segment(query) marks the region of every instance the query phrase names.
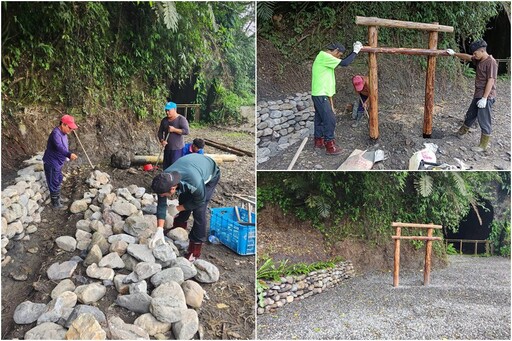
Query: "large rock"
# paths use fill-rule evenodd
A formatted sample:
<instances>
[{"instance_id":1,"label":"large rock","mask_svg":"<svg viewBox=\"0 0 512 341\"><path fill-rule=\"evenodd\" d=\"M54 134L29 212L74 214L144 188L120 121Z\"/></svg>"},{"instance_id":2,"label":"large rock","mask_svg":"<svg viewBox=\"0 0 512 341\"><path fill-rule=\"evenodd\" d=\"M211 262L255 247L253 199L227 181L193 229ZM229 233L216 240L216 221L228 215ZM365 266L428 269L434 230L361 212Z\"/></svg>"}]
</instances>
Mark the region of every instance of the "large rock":
<instances>
[{"instance_id":1,"label":"large rock","mask_svg":"<svg viewBox=\"0 0 512 341\"><path fill-rule=\"evenodd\" d=\"M68 279L61 280L57 286L52 290L51 294L51 298L53 299L57 298L61 294L66 291L73 291L77 288L76 287L72 280Z\"/></svg>"},{"instance_id":2,"label":"large rock","mask_svg":"<svg viewBox=\"0 0 512 341\"><path fill-rule=\"evenodd\" d=\"M131 164L131 160L133 156L131 152L127 152L126 150L121 150L116 152L111 155L111 166L115 168L126 169L130 168Z\"/></svg>"},{"instance_id":3,"label":"large rock","mask_svg":"<svg viewBox=\"0 0 512 341\"><path fill-rule=\"evenodd\" d=\"M202 304L204 297L204 289L196 282L191 280L187 280L181 284L185 297L187 305L193 308L200 308Z\"/></svg>"},{"instance_id":4,"label":"large rock","mask_svg":"<svg viewBox=\"0 0 512 341\"><path fill-rule=\"evenodd\" d=\"M143 280L147 278L149 278L155 274L161 271L162 268L160 264L147 262L141 262L136 265L134 272L136 273L139 280Z\"/></svg>"},{"instance_id":5,"label":"large rock","mask_svg":"<svg viewBox=\"0 0 512 341\"><path fill-rule=\"evenodd\" d=\"M123 228L124 231L130 235L138 237L142 234L147 230L155 230L156 225L149 217L145 215L143 216L131 216L126 219Z\"/></svg>"},{"instance_id":6,"label":"large rock","mask_svg":"<svg viewBox=\"0 0 512 341\"><path fill-rule=\"evenodd\" d=\"M102 259L103 255L103 254L99 246L95 244L96 245L92 245L91 249L90 249L88 254L83 263L86 266L88 266L95 263L97 264Z\"/></svg>"},{"instance_id":7,"label":"large rock","mask_svg":"<svg viewBox=\"0 0 512 341\"><path fill-rule=\"evenodd\" d=\"M115 252L111 252L102 258L98 264L101 267L105 267L113 269L120 269L125 267L125 265L123 261L119 255Z\"/></svg>"},{"instance_id":8,"label":"large rock","mask_svg":"<svg viewBox=\"0 0 512 341\"><path fill-rule=\"evenodd\" d=\"M157 287L164 283L172 281L176 282L179 284L183 283L184 279L184 275L182 269L178 267L173 267L164 270L158 273L157 273L151 277L151 283L156 287Z\"/></svg>"},{"instance_id":9,"label":"large rock","mask_svg":"<svg viewBox=\"0 0 512 341\"><path fill-rule=\"evenodd\" d=\"M98 283L94 283L85 285L78 286L75 290L76 295L77 293L78 301L85 304L90 304L96 302L102 298L106 293L106 287Z\"/></svg>"},{"instance_id":10,"label":"large rock","mask_svg":"<svg viewBox=\"0 0 512 341\"><path fill-rule=\"evenodd\" d=\"M177 340L188 340L192 339L198 330L199 326L199 321L198 316L196 311L192 309L189 309L184 312L181 320L176 323L172 325L172 330L174 335Z\"/></svg>"},{"instance_id":11,"label":"large rock","mask_svg":"<svg viewBox=\"0 0 512 341\"><path fill-rule=\"evenodd\" d=\"M138 260L144 262L154 263L155 261L155 257L154 257L151 249L145 244L129 244L126 252Z\"/></svg>"},{"instance_id":12,"label":"large rock","mask_svg":"<svg viewBox=\"0 0 512 341\"><path fill-rule=\"evenodd\" d=\"M92 314L84 313L76 318L72 323L69 328L65 335L66 339L71 340L106 340L106 333Z\"/></svg>"},{"instance_id":13,"label":"large rock","mask_svg":"<svg viewBox=\"0 0 512 341\"><path fill-rule=\"evenodd\" d=\"M174 282L167 282L154 289L151 295L152 299L150 305L150 311L155 317L157 319L162 322L173 323L181 320L184 314L187 309L185 297L183 291L178 283Z\"/></svg>"},{"instance_id":14,"label":"large rock","mask_svg":"<svg viewBox=\"0 0 512 341\"><path fill-rule=\"evenodd\" d=\"M59 280L67 278L70 278L75 270L78 264L76 261L65 261L65 262L58 264L60 263L55 263L50 266L47 271L48 278L51 280Z\"/></svg>"},{"instance_id":15,"label":"large rock","mask_svg":"<svg viewBox=\"0 0 512 341\"><path fill-rule=\"evenodd\" d=\"M136 325L130 324L125 323L120 317L114 316L109 319L109 328L112 339L117 340L137 340L141 339L145 340L149 340L149 335L147 331L140 327Z\"/></svg>"},{"instance_id":16,"label":"large rock","mask_svg":"<svg viewBox=\"0 0 512 341\"><path fill-rule=\"evenodd\" d=\"M202 283L213 283L219 280L220 274L219 270L216 266L209 262L201 259L197 259L194 263L195 268L197 269L197 274L193 278Z\"/></svg>"},{"instance_id":17,"label":"large rock","mask_svg":"<svg viewBox=\"0 0 512 341\"><path fill-rule=\"evenodd\" d=\"M71 252L75 251L77 245L77 241L72 237L70 236L60 236L62 237L58 237L55 241L57 246L61 249L65 251Z\"/></svg>"},{"instance_id":18,"label":"large rock","mask_svg":"<svg viewBox=\"0 0 512 341\"><path fill-rule=\"evenodd\" d=\"M31 329L25 333L24 338L26 340L64 340L66 335L67 330L63 327L55 323L51 322L45 322Z\"/></svg>"},{"instance_id":19,"label":"large rock","mask_svg":"<svg viewBox=\"0 0 512 341\"><path fill-rule=\"evenodd\" d=\"M150 336L154 336L158 334L163 334L167 332L171 329L171 323L167 323L158 321L151 313L147 313L139 316L134 322L135 325L140 327L146 331Z\"/></svg>"},{"instance_id":20,"label":"large rock","mask_svg":"<svg viewBox=\"0 0 512 341\"><path fill-rule=\"evenodd\" d=\"M151 296L145 293L134 293L136 294L124 295L118 296L115 303L131 311L138 313L148 313L150 308L150 304L152 300Z\"/></svg>"},{"instance_id":21,"label":"large rock","mask_svg":"<svg viewBox=\"0 0 512 341\"><path fill-rule=\"evenodd\" d=\"M115 271L113 269L105 267L100 267L95 263L94 263L87 267L86 272L87 276L98 279L105 280L113 280L115 275Z\"/></svg>"},{"instance_id":22,"label":"large rock","mask_svg":"<svg viewBox=\"0 0 512 341\"><path fill-rule=\"evenodd\" d=\"M70 212L74 214L87 211L88 205L91 201L90 199L79 199L81 200L77 200L72 203L70 208Z\"/></svg>"},{"instance_id":23,"label":"large rock","mask_svg":"<svg viewBox=\"0 0 512 341\"><path fill-rule=\"evenodd\" d=\"M197 270L194 265L194 264L190 262L190 261L183 257L179 257L171 262L172 266L181 268L183 272L185 281L186 280L192 278L197 275Z\"/></svg>"},{"instance_id":24,"label":"large rock","mask_svg":"<svg viewBox=\"0 0 512 341\"><path fill-rule=\"evenodd\" d=\"M13 317L15 323L20 324L29 324L35 322L39 317L41 315L46 311L46 304L40 303L34 303L30 301L24 301L16 307Z\"/></svg>"},{"instance_id":25,"label":"large rock","mask_svg":"<svg viewBox=\"0 0 512 341\"><path fill-rule=\"evenodd\" d=\"M65 327L68 328L70 327L72 323L77 317L86 313L93 315L97 321L101 324L105 324L106 322L106 318L103 312L98 308L93 306L87 305L76 305L73 310L69 316L66 322Z\"/></svg>"}]
</instances>

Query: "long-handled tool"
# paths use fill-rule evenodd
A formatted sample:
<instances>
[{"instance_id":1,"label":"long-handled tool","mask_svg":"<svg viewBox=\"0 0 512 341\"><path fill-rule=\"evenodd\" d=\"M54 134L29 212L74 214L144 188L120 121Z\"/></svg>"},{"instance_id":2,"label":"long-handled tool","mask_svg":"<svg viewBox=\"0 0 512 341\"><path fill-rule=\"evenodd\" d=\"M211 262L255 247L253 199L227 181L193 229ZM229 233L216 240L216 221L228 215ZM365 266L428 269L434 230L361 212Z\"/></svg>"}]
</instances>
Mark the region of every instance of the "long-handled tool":
<instances>
[{"instance_id":1,"label":"long-handled tool","mask_svg":"<svg viewBox=\"0 0 512 341\"><path fill-rule=\"evenodd\" d=\"M73 132L86 156L87 159L92 169L96 169L95 168L92 163L84 147L75 130L73 130Z\"/></svg>"},{"instance_id":2,"label":"long-handled tool","mask_svg":"<svg viewBox=\"0 0 512 341\"><path fill-rule=\"evenodd\" d=\"M156 160L156 162L153 168L153 170L155 170L158 164L160 157L162 153L165 148L165 146L161 146L163 147L161 148L158 156ZM165 137L165 140L166 142L170 133L169 131Z\"/></svg>"}]
</instances>

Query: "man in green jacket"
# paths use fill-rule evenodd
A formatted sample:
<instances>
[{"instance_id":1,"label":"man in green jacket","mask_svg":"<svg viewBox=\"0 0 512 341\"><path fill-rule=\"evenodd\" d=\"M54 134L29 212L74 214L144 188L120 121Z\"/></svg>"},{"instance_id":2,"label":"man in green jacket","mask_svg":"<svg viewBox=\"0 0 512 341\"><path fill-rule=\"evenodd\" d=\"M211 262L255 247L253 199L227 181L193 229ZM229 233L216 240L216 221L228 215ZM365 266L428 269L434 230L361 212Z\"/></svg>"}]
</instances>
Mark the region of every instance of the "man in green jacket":
<instances>
[{"instance_id":1,"label":"man in green jacket","mask_svg":"<svg viewBox=\"0 0 512 341\"><path fill-rule=\"evenodd\" d=\"M362 47L361 42L357 41L353 46L353 51L344 60L340 59L345 51L345 47L339 43L332 43L328 45L325 51L320 51L313 64L312 71L312 99L315 107L314 128L314 134L315 148L326 148L326 155L337 155L341 153L341 149L335 145L335 136L334 136L336 121L332 99L332 97L336 92L336 83L334 70L338 66L347 66L352 63Z\"/></svg>"},{"instance_id":2,"label":"man in green jacket","mask_svg":"<svg viewBox=\"0 0 512 341\"><path fill-rule=\"evenodd\" d=\"M189 236L189 246L185 258L192 261L200 257L202 245L207 239L206 220L206 212L208 204L220 179L220 170L214 160L201 154L193 153L182 157L177 160L162 173L153 178L152 185L153 191L158 194L157 215L157 231L148 245L152 248L164 241L164 234L163 230L167 212L167 198L177 194L179 202L177 209L179 213L174 217L173 228L180 227L186 229L188 219L192 212L194 220Z\"/></svg>"}]
</instances>

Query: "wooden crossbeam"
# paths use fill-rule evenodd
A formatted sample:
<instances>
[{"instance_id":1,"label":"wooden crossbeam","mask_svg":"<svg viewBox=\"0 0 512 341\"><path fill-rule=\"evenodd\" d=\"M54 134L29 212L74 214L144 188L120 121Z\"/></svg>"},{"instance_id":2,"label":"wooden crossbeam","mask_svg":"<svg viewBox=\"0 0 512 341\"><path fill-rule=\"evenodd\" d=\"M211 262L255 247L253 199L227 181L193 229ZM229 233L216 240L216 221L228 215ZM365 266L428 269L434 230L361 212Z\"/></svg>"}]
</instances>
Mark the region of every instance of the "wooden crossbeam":
<instances>
[{"instance_id":1,"label":"wooden crossbeam","mask_svg":"<svg viewBox=\"0 0 512 341\"><path fill-rule=\"evenodd\" d=\"M409 240L415 240L432 241L437 240L441 241L444 240L440 237L436 237L420 236L392 236L392 239Z\"/></svg>"},{"instance_id":2,"label":"wooden crossbeam","mask_svg":"<svg viewBox=\"0 0 512 341\"><path fill-rule=\"evenodd\" d=\"M420 30L440 32L454 32L454 28L452 26L448 26L436 24L416 23L417 22L404 21L388 19L383 19L375 17L366 17L356 16L356 21L354 22L358 25L369 26L375 26L397 28L417 29Z\"/></svg>"},{"instance_id":3,"label":"wooden crossbeam","mask_svg":"<svg viewBox=\"0 0 512 341\"><path fill-rule=\"evenodd\" d=\"M383 47L379 47L363 46L360 52L374 53L395 54L411 55L430 56L450 56L445 50L427 49L409 48L403 48Z\"/></svg>"},{"instance_id":4,"label":"wooden crossbeam","mask_svg":"<svg viewBox=\"0 0 512 341\"><path fill-rule=\"evenodd\" d=\"M393 222L392 225L392 227L401 227L420 228L427 228L442 229L442 225L428 224L408 223L397 222Z\"/></svg>"}]
</instances>

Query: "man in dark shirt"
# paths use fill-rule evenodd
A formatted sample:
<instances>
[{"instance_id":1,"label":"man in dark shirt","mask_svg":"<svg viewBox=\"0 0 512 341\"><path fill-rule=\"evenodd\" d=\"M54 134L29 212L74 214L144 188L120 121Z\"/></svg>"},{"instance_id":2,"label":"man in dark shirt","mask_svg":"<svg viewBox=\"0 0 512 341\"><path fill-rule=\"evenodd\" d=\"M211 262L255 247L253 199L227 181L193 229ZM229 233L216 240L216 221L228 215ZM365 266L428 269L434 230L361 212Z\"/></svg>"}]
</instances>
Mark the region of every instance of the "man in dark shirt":
<instances>
[{"instance_id":1,"label":"man in dark shirt","mask_svg":"<svg viewBox=\"0 0 512 341\"><path fill-rule=\"evenodd\" d=\"M68 115L64 115L61 119L59 125L52 130L47 142L47 147L43 156L44 170L53 208L58 209L67 209L67 207L62 204L60 194L63 177L62 170L64 163L68 160L76 160L78 156L76 154L69 152L68 136L73 130L78 128L72 116Z\"/></svg>"},{"instance_id":2,"label":"man in dark shirt","mask_svg":"<svg viewBox=\"0 0 512 341\"><path fill-rule=\"evenodd\" d=\"M481 152L487 149L490 139L492 131L491 122L492 112L492 108L496 98L496 83L498 66L496 60L486 52L487 44L484 40L478 40L469 45L472 55L460 53L456 53L450 49L446 50L450 55L455 56L465 61L472 61L476 66L475 89L473 99L466 114L464 122L456 134L460 137L466 134L473 123L478 120L481 130L481 137L479 146L471 148L476 152Z\"/></svg>"},{"instance_id":3,"label":"man in dark shirt","mask_svg":"<svg viewBox=\"0 0 512 341\"><path fill-rule=\"evenodd\" d=\"M206 156L194 153L180 158L163 172L155 177L152 182L152 188L154 192L158 194L157 214L157 231L148 245L152 248L161 242L164 242L164 235L163 231L167 210L167 198L176 194L178 195L179 205L176 207L179 213L174 217L173 228L178 227L187 228L187 221L192 212L194 220L192 228L189 234L189 246L185 258L193 261L200 256L202 245L206 240L207 234L206 210L220 177L220 170L214 160Z\"/></svg>"},{"instance_id":4,"label":"man in dark shirt","mask_svg":"<svg viewBox=\"0 0 512 341\"><path fill-rule=\"evenodd\" d=\"M164 108L166 113L166 117L162 119L158 133L159 140L164 151L163 168L166 169L182 156L182 149L184 146L184 142L183 135L189 135L189 125L187 119L183 116L178 114L176 110L178 106L173 102L167 102Z\"/></svg>"}]
</instances>

